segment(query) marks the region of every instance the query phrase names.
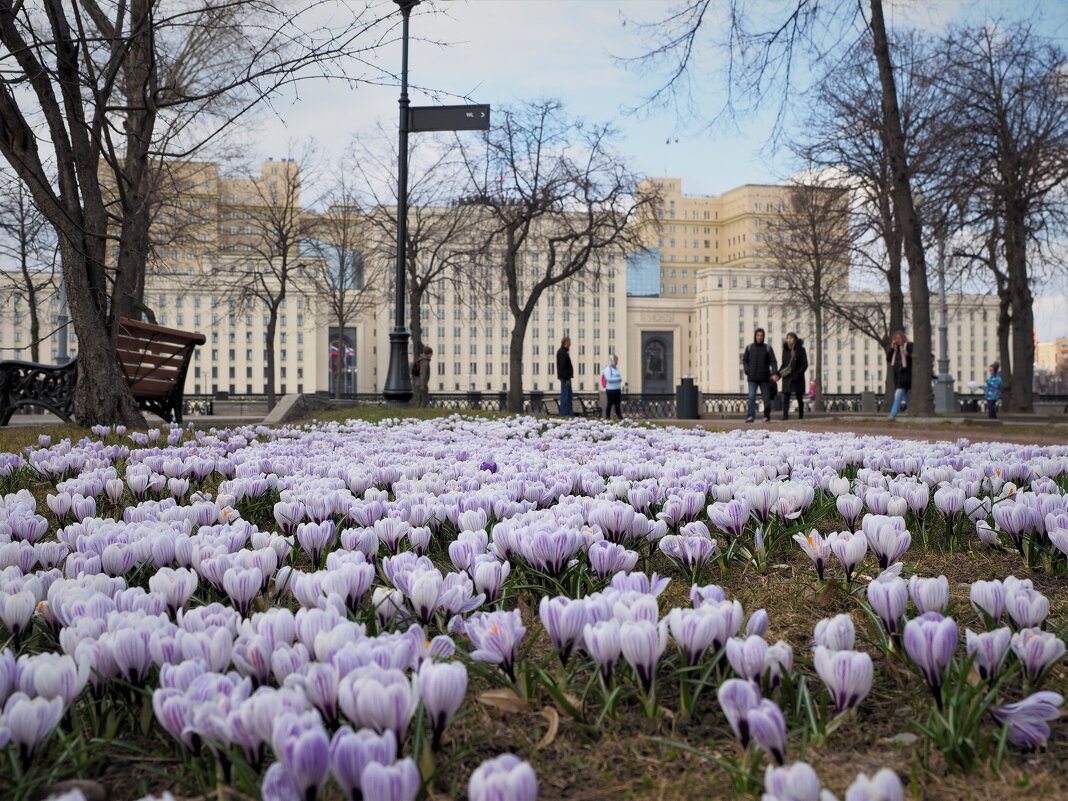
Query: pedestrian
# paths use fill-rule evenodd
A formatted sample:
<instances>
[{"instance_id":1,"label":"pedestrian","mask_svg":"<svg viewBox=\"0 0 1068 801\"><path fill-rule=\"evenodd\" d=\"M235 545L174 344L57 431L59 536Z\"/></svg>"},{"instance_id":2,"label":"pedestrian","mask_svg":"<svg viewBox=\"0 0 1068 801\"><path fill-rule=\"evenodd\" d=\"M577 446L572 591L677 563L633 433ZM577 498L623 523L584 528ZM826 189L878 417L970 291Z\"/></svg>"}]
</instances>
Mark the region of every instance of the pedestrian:
<instances>
[{"instance_id":1,"label":"pedestrian","mask_svg":"<svg viewBox=\"0 0 1068 801\"><path fill-rule=\"evenodd\" d=\"M412 372L415 380L416 407L428 407L429 399L429 384L433 351L430 346L424 346L421 354L414 363Z\"/></svg>"},{"instance_id":2,"label":"pedestrian","mask_svg":"<svg viewBox=\"0 0 1068 801\"><path fill-rule=\"evenodd\" d=\"M807 392L805 396L806 407L810 411L814 411L817 391L817 387L815 379L811 379L809 384Z\"/></svg>"},{"instance_id":3,"label":"pedestrian","mask_svg":"<svg viewBox=\"0 0 1068 801\"><path fill-rule=\"evenodd\" d=\"M610 419L612 407L615 407L618 419L622 419L621 406L622 376L618 366L618 355L614 354L609 357L609 362L605 365L602 375L603 383L606 393L605 419Z\"/></svg>"},{"instance_id":4,"label":"pedestrian","mask_svg":"<svg viewBox=\"0 0 1068 801\"><path fill-rule=\"evenodd\" d=\"M773 380L782 380L783 410L783 420L789 420L789 408L792 396L796 396L798 404L798 419L803 419L805 407L805 375L808 365L807 353L802 339L793 332L789 332L784 340L779 370L777 374L773 376Z\"/></svg>"},{"instance_id":5,"label":"pedestrian","mask_svg":"<svg viewBox=\"0 0 1068 801\"><path fill-rule=\"evenodd\" d=\"M777 365L773 348L765 342L765 329L757 327L754 333L754 341L745 348L741 360L744 373L748 381L748 398L746 423L753 423L756 412L756 393L759 388L763 401L765 422L770 422L771 402L771 379L777 372Z\"/></svg>"},{"instance_id":6,"label":"pedestrian","mask_svg":"<svg viewBox=\"0 0 1068 801\"><path fill-rule=\"evenodd\" d=\"M560 417L573 417L573 400L572 381L574 372L569 353L571 342L570 337L564 337L556 354L556 374L560 385L559 408Z\"/></svg>"},{"instance_id":7,"label":"pedestrian","mask_svg":"<svg viewBox=\"0 0 1068 801\"><path fill-rule=\"evenodd\" d=\"M893 334L890 347L887 352L887 361L891 368L895 389L892 406L889 415L891 419L896 418L903 405L907 408L911 397L913 343L909 342L904 332L899 330Z\"/></svg>"},{"instance_id":8,"label":"pedestrian","mask_svg":"<svg viewBox=\"0 0 1068 801\"><path fill-rule=\"evenodd\" d=\"M1002 376L1000 372L1000 363L996 361L989 365L989 375L986 381L985 388L985 396L988 418L991 419L997 419L997 409L1001 394L1003 382Z\"/></svg>"}]
</instances>

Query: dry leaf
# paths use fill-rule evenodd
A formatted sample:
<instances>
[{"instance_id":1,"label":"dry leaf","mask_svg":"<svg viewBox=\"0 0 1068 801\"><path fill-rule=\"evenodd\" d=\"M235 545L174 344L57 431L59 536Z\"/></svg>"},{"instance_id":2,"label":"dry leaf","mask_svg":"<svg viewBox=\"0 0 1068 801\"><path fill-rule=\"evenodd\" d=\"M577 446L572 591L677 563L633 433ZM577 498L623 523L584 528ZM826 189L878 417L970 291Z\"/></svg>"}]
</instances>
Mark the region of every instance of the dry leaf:
<instances>
[{"instance_id":1,"label":"dry leaf","mask_svg":"<svg viewBox=\"0 0 1068 801\"><path fill-rule=\"evenodd\" d=\"M548 746L554 741L559 729L559 714L554 707L546 707L541 710L540 714L547 719L549 725L547 731L535 746L535 750L540 750Z\"/></svg>"},{"instance_id":2,"label":"dry leaf","mask_svg":"<svg viewBox=\"0 0 1068 801\"><path fill-rule=\"evenodd\" d=\"M482 704L509 712L515 713L528 712L529 707L526 701L522 699L510 688L500 688L482 692L476 698Z\"/></svg>"}]
</instances>

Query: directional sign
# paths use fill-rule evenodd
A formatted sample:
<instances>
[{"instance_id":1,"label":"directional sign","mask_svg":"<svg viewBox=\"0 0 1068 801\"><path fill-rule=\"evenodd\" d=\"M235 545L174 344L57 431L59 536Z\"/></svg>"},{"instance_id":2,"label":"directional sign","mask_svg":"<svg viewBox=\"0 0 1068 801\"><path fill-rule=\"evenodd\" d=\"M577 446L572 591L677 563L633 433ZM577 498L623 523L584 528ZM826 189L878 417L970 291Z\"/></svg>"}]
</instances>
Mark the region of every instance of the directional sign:
<instances>
[{"instance_id":1,"label":"directional sign","mask_svg":"<svg viewBox=\"0 0 1068 801\"><path fill-rule=\"evenodd\" d=\"M477 130L488 130L490 122L490 105L463 105L461 106L433 106L413 107L409 108L409 120L408 131L413 132L442 131Z\"/></svg>"}]
</instances>

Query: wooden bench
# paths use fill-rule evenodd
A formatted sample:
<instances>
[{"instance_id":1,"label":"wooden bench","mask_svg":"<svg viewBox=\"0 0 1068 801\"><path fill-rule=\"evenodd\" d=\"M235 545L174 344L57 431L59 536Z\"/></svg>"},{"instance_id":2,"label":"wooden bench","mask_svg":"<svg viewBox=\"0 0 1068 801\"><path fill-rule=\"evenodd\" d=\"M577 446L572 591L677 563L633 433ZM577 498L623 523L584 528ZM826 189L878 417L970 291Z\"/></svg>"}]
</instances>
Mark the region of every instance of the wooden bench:
<instances>
[{"instance_id":1,"label":"wooden bench","mask_svg":"<svg viewBox=\"0 0 1068 801\"><path fill-rule=\"evenodd\" d=\"M572 404L573 412L573 416L592 417L601 417L602 411L599 407L591 406L585 402L581 396L574 395ZM546 414L553 416L560 416L559 397L545 397L542 402Z\"/></svg>"},{"instance_id":2,"label":"wooden bench","mask_svg":"<svg viewBox=\"0 0 1068 801\"><path fill-rule=\"evenodd\" d=\"M196 347L206 342L205 334L182 331L124 318L120 320L117 345L117 356L124 375L141 410L150 411L169 421L182 423L182 406L185 378Z\"/></svg>"},{"instance_id":3,"label":"wooden bench","mask_svg":"<svg viewBox=\"0 0 1068 801\"><path fill-rule=\"evenodd\" d=\"M117 344L117 357L124 376L140 409L153 412L166 420L181 423L184 385L187 372L195 347L206 342L205 334L188 332L124 318L120 320ZM42 407L70 423L73 409L73 395L77 379L78 365L76 359L65 365L48 365L22 361L0 361L0 426L7 425L16 408L27 406Z\"/></svg>"}]
</instances>

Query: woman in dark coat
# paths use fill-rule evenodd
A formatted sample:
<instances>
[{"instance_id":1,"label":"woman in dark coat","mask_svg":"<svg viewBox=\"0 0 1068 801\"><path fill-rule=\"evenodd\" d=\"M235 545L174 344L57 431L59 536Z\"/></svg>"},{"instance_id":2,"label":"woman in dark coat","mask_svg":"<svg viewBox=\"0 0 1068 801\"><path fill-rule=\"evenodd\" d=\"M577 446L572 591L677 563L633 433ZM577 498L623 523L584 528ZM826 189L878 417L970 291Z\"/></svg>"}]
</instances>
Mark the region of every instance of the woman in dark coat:
<instances>
[{"instance_id":1,"label":"woman in dark coat","mask_svg":"<svg viewBox=\"0 0 1068 801\"><path fill-rule=\"evenodd\" d=\"M798 404L798 419L803 419L804 411L804 398L807 387L805 375L808 365L807 353L802 340L795 333L789 332L786 337L783 346L779 372L774 378L783 380L782 390L783 400L783 420L789 419L789 410L791 398L796 396Z\"/></svg>"}]
</instances>

